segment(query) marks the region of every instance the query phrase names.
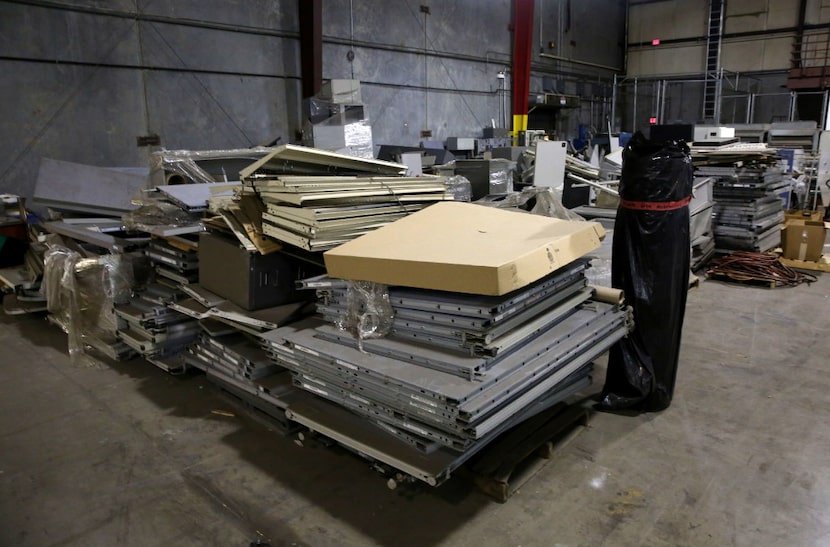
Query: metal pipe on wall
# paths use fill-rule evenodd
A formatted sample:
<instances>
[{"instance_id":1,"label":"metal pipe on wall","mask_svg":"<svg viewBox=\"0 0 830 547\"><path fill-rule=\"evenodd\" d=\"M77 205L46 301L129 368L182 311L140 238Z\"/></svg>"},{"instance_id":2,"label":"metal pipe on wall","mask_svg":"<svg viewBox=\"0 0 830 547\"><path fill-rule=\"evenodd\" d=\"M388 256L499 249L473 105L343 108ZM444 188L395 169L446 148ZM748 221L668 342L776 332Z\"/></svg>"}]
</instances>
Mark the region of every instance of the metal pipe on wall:
<instances>
[{"instance_id":1,"label":"metal pipe on wall","mask_svg":"<svg viewBox=\"0 0 830 547\"><path fill-rule=\"evenodd\" d=\"M661 84L659 80L657 80L652 83L653 93L653 101L651 110L651 114L657 116L659 113L660 104Z\"/></svg>"},{"instance_id":2,"label":"metal pipe on wall","mask_svg":"<svg viewBox=\"0 0 830 547\"><path fill-rule=\"evenodd\" d=\"M428 35L427 26L428 22L429 8L422 6L422 11L424 14L424 43L423 50L424 54L423 58L424 96L424 126L423 128L425 136L429 131L428 112L428 97L429 93L428 82L428 65L427 61L428 43Z\"/></svg>"},{"instance_id":3,"label":"metal pipe on wall","mask_svg":"<svg viewBox=\"0 0 830 547\"><path fill-rule=\"evenodd\" d=\"M638 79L634 77L634 95L633 106L632 129L636 132L637 124L637 110L638 88Z\"/></svg>"},{"instance_id":4,"label":"metal pipe on wall","mask_svg":"<svg viewBox=\"0 0 830 547\"><path fill-rule=\"evenodd\" d=\"M611 122L615 131L619 131L619 127L617 126L616 115L617 91L617 76L616 74L613 75L612 94L610 108L610 112Z\"/></svg>"},{"instance_id":5,"label":"metal pipe on wall","mask_svg":"<svg viewBox=\"0 0 830 547\"><path fill-rule=\"evenodd\" d=\"M830 90L825 90L823 94L824 95L823 100L821 118L821 126L825 131L828 130L828 102L830 99Z\"/></svg>"},{"instance_id":6,"label":"metal pipe on wall","mask_svg":"<svg viewBox=\"0 0 830 547\"><path fill-rule=\"evenodd\" d=\"M796 115L797 111L796 104L796 92L791 90L789 98L789 102L788 121L791 122L795 120Z\"/></svg>"},{"instance_id":7,"label":"metal pipe on wall","mask_svg":"<svg viewBox=\"0 0 830 547\"><path fill-rule=\"evenodd\" d=\"M350 64L350 76L353 81L355 79L354 72L354 23L353 4L353 0L349 0L349 7L350 41L351 45L349 53L347 56Z\"/></svg>"}]
</instances>

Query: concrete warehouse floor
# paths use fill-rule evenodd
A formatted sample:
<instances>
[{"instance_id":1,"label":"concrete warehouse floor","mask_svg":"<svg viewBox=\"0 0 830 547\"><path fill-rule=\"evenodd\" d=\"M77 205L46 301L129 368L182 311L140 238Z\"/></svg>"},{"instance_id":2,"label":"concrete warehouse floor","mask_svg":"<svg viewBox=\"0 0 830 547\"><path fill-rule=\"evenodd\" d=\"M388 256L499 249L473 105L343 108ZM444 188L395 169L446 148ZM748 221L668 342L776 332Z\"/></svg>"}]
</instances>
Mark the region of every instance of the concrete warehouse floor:
<instances>
[{"instance_id":1,"label":"concrete warehouse floor","mask_svg":"<svg viewBox=\"0 0 830 547\"><path fill-rule=\"evenodd\" d=\"M246 546L258 539L276 545L470 545L610 545L830 545L830 274L813 284L785 289L744 288L708 281L690 292L675 402L668 411L634 417L600 414L505 505L495 504L457 476L437 490L419 486L388 490L384 479L353 454L311 442L301 447L239 411L199 374L175 378L140 360L91 368L72 367L66 355L66 337L42 317L0 318L0 545Z\"/></svg>"}]
</instances>

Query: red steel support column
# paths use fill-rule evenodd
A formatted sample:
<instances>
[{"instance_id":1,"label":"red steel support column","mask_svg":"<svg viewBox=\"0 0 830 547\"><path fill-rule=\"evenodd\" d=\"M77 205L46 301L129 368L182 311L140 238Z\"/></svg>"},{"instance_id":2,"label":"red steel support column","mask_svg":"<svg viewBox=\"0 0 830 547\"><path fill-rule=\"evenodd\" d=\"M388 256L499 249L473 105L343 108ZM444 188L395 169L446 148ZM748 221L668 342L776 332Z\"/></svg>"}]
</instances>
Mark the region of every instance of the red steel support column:
<instances>
[{"instance_id":1,"label":"red steel support column","mask_svg":"<svg viewBox=\"0 0 830 547\"><path fill-rule=\"evenodd\" d=\"M322 83L322 0L297 0L298 5L301 57L301 71L302 93L303 98L311 97L319 93Z\"/></svg>"},{"instance_id":2,"label":"red steel support column","mask_svg":"<svg viewBox=\"0 0 830 547\"><path fill-rule=\"evenodd\" d=\"M513 66L512 70L513 86L513 133L514 137L518 136L519 132L527 130L531 58L532 52L534 0L513 0L513 30L514 34L513 47Z\"/></svg>"}]
</instances>

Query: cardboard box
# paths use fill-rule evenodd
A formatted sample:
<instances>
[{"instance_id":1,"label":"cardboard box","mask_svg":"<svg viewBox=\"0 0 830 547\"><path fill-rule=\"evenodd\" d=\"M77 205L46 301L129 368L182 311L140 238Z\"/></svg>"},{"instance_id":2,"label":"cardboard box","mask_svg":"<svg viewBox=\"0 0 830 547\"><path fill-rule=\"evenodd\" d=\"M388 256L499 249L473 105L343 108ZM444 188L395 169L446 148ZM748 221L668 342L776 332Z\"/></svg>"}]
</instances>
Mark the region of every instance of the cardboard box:
<instances>
[{"instance_id":1,"label":"cardboard box","mask_svg":"<svg viewBox=\"0 0 830 547\"><path fill-rule=\"evenodd\" d=\"M294 287L294 282L299 274L299 266L296 261L280 252L263 255L246 251L235 241L217 234L203 233L199 241L199 281L201 286L247 310L254 310L271 307L298 300L302 297Z\"/></svg>"},{"instance_id":2,"label":"cardboard box","mask_svg":"<svg viewBox=\"0 0 830 547\"><path fill-rule=\"evenodd\" d=\"M441 202L335 248L323 254L329 276L337 278L363 280L393 285L485 295L502 295L527 285L599 247L605 232L600 224L593 222L573 222L459 202Z\"/></svg>"},{"instance_id":3,"label":"cardboard box","mask_svg":"<svg viewBox=\"0 0 830 547\"><path fill-rule=\"evenodd\" d=\"M782 239L783 257L788 259L817 262L821 257L826 236L826 228L824 222L807 220L791 219L786 222L783 229Z\"/></svg>"},{"instance_id":4,"label":"cardboard box","mask_svg":"<svg viewBox=\"0 0 830 547\"><path fill-rule=\"evenodd\" d=\"M785 210L785 222L792 220L806 220L818 222L822 221L823 217L823 211L802 210L794 209Z\"/></svg>"}]
</instances>

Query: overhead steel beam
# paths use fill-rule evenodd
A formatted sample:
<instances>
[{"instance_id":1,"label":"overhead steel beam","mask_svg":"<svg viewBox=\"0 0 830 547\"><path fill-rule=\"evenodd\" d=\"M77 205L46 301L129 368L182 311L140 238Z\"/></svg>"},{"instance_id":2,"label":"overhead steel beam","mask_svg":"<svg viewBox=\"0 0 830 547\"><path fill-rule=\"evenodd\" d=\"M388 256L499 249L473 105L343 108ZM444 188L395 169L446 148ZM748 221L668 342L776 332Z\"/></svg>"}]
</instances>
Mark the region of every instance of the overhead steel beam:
<instances>
[{"instance_id":1,"label":"overhead steel beam","mask_svg":"<svg viewBox=\"0 0 830 547\"><path fill-rule=\"evenodd\" d=\"M298 0L299 23L300 35L302 97L307 98L318 94L322 85L322 0Z\"/></svg>"},{"instance_id":2,"label":"overhead steel beam","mask_svg":"<svg viewBox=\"0 0 830 547\"><path fill-rule=\"evenodd\" d=\"M531 66L531 50L533 34L533 24L534 0L513 0L513 69L512 73L513 81L513 136L527 129Z\"/></svg>"}]
</instances>

